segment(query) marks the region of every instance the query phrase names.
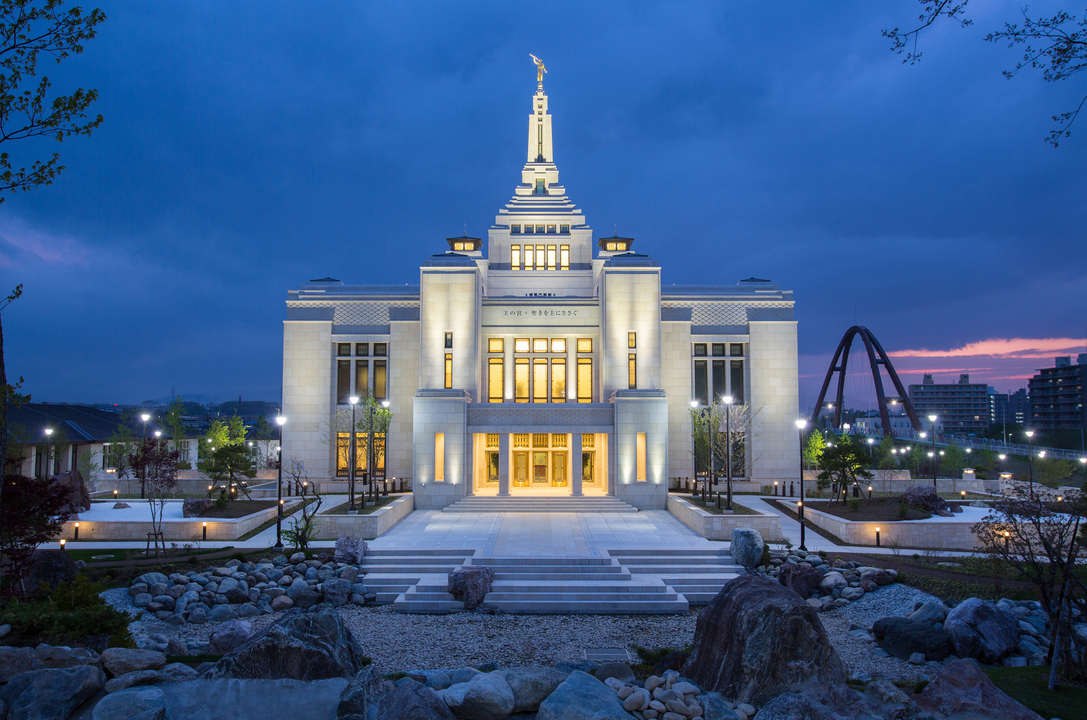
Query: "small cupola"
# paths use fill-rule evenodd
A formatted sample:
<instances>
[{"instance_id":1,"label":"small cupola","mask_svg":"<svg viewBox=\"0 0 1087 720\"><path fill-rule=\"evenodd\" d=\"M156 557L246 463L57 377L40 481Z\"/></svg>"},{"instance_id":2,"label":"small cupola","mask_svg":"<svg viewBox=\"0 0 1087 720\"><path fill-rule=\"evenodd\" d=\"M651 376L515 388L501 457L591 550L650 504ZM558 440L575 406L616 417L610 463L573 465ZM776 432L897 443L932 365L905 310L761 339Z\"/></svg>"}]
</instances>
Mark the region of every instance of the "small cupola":
<instances>
[{"instance_id":1,"label":"small cupola","mask_svg":"<svg viewBox=\"0 0 1087 720\"><path fill-rule=\"evenodd\" d=\"M465 234L460 237L452 238L447 238L451 252L481 252L482 240L479 238L470 237Z\"/></svg>"},{"instance_id":2,"label":"small cupola","mask_svg":"<svg viewBox=\"0 0 1087 720\"><path fill-rule=\"evenodd\" d=\"M619 237L616 232L612 237L599 238L598 242L598 246L602 254L620 253L629 252L634 240L633 238L623 237Z\"/></svg>"}]
</instances>

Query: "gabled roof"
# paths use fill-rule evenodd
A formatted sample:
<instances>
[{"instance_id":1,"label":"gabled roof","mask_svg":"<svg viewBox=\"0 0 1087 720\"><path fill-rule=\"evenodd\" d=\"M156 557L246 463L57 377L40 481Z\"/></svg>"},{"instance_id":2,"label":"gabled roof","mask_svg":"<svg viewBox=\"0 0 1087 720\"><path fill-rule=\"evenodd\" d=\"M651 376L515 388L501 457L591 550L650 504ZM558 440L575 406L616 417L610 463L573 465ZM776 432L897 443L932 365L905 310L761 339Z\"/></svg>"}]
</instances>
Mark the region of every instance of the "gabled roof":
<instances>
[{"instance_id":1,"label":"gabled roof","mask_svg":"<svg viewBox=\"0 0 1087 720\"><path fill-rule=\"evenodd\" d=\"M120 414L82 405L53 404L45 403L27 403L19 407L9 407L7 415L8 428L20 424L27 432L29 442L44 442L44 428L62 429L65 442L103 442L110 438L123 420ZM141 422L138 428L130 424L130 428L137 437L141 436L143 429ZM159 427L153 423L148 422L149 431Z\"/></svg>"}]
</instances>

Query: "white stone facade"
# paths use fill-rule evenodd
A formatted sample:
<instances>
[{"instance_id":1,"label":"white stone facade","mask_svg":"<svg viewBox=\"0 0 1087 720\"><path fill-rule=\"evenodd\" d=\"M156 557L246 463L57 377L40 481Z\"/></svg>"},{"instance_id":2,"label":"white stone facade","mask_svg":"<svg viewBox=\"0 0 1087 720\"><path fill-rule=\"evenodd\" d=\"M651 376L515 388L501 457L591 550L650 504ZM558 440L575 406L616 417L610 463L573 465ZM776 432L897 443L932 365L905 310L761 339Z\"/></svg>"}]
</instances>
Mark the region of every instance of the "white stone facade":
<instances>
[{"instance_id":1,"label":"white stone facade","mask_svg":"<svg viewBox=\"0 0 1087 720\"><path fill-rule=\"evenodd\" d=\"M755 415L745 441L747 464L735 474L763 484L795 477L798 465L797 339L792 294L764 280L750 279L733 286L661 286L660 267L648 256L633 252L631 238L598 238L595 256L592 229L558 183L546 96L541 89L534 94L526 165L512 199L499 211L485 241L466 237L448 239L449 249L422 262L418 286L347 285L332 279L313 281L289 293L284 331L284 459L299 458L313 479L344 479L348 470L336 450L335 420L351 413L346 396L368 393L388 402L392 417L381 476L412 479L415 507L440 508L471 494L515 495L558 485L574 495L607 493L643 509L664 509L669 479L695 475L690 416L692 401L702 405L730 395Z\"/></svg>"}]
</instances>

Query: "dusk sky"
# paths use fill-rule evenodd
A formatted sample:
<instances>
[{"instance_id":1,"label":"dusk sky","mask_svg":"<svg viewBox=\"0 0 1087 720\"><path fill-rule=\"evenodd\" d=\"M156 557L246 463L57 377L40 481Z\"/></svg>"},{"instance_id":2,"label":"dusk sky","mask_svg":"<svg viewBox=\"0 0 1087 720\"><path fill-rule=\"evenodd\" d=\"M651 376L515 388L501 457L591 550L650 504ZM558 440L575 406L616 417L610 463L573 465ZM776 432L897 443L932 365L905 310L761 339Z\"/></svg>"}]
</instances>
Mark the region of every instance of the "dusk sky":
<instances>
[{"instance_id":1,"label":"dusk sky","mask_svg":"<svg viewBox=\"0 0 1087 720\"><path fill-rule=\"evenodd\" d=\"M595 3L101 2L108 19L80 57L42 66L58 91L96 87L104 123L89 138L4 144L18 166L59 149L67 169L52 186L8 197L0 207L0 258L5 290L24 282L24 295L2 314L8 376L24 376L35 401L136 402L178 394L278 401L280 392L286 290L328 275L352 283L418 284L418 265L464 231L482 238L519 181L536 72L529 52L544 59L560 181L599 237L617 230L661 264L664 284L730 284L755 275L794 291L799 329L801 407L810 407L840 336L853 324L867 325L892 355L905 382L919 382L924 371L950 383L967 371L973 379L1012 391L1056 356L1084 352L1087 332L1087 116L1056 149L1044 142L1054 115L1075 108L1087 90L1087 73L1054 85L1028 69L1010 81L1001 75L1022 53L981 39L1020 15L1021 0L970 4L973 26L937 25L920 35L921 63L904 65L880 30L913 27L922 6L913 0L891 2ZM847 382L847 404L868 410L870 380L856 373ZM1031 14L1084 10L1061 2L1033 2ZM855 348L851 364L859 372L867 365Z\"/></svg>"}]
</instances>

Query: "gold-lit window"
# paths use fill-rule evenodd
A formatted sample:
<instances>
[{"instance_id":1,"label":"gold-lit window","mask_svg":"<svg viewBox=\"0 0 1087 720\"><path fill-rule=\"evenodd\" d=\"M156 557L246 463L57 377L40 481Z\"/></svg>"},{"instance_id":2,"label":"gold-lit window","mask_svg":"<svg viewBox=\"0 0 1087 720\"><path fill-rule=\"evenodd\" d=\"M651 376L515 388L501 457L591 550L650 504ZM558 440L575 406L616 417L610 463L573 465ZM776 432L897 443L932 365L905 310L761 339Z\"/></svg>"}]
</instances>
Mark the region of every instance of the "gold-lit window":
<instances>
[{"instance_id":1,"label":"gold-lit window","mask_svg":"<svg viewBox=\"0 0 1087 720\"><path fill-rule=\"evenodd\" d=\"M545 267L545 245L535 245L535 270L543 270ZM542 230L538 231L542 233Z\"/></svg>"},{"instance_id":2,"label":"gold-lit window","mask_svg":"<svg viewBox=\"0 0 1087 720\"><path fill-rule=\"evenodd\" d=\"M528 448L530 445L530 434L526 433L514 433L513 444L514 448Z\"/></svg>"},{"instance_id":3,"label":"gold-lit window","mask_svg":"<svg viewBox=\"0 0 1087 720\"><path fill-rule=\"evenodd\" d=\"M554 448L567 448L567 438L566 434L551 434L551 446Z\"/></svg>"},{"instance_id":4,"label":"gold-lit window","mask_svg":"<svg viewBox=\"0 0 1087 720\"><path fill-rule=\"evenodd\" d=\"M593 371L591 358L578 358L577 365L577 398L579 403L592 403L592 398Z\"/></svg>"},{"instance_id":5,"label":"gold-lit window","mask_svg":"<svg viewBox=\"0 0 1087 720\"><path fill-rule=\"evenodd\" d=\"M515 361L515 402L520 403L525 403L529 402L529 360L526 358L517 358Z\"/></svg>"},{"instance_id":6,"label":"gold-lit window","mask_svg":"<svg viewBox=\"0 0 1087 720\"><path fill-rule=\"evenodd\" d=\"M526 338L519 338L515 340L515 353L526 353L530 351L529 340Z\"/></svg>"},{"instance_id":7,"label":"gold-lit window","mask_svg":"<svg viewBox=\"0 0 1087 720\"><path fill-rule=\"evenodd\" d=\"M487 433L486 436L486 448L489 449L498 448L500 445L500 435L497 433Z\"/></svg>"},{"instance_id":8,"label":"gold-lit window","mask_svg":"<svg viewBox=\"0 0 1087 720\"><path fill-rule=\"evenodd\" d=\"M636 442L636 481L643 482L647 480L646 465L646 433L637 433Z\"/></svg>"},{"instance_id":9,"label":"gold-lit window","mask_svg":"<svg viewBox=\"0 0 1087 720\"><path fill-rule=\"evenodd\" d=\"M577 338L577 353L588 353L592 352L592 338Z\"/></svg>"},{"instance_id":10,"label":"gold-lit window","mask_svg":"<svg viewBox=\"0 0 1087 720\"><path fill-rule=\"evenodd\" d=\"M444 360L444 385L445 389L452 389L453 357L451 353L446 353Z\"/></svg>"},{"instance_id":11,"label":"gold-lit window","mask_svg":"<svg viewBox=\"0 0 1087 720\"><path fill-rule=\"evenodd\" d=\"M548 386L547 381L547 360L542 358L536 358L533 363L533 376L532 380L533 386L533 403L546 403Z\"/></svg>"},{"instance_id":12,"label":"gold-lit window","mask_svg":"<svg viewBox=\"0 0 1087 720\"><path fill-rule=\"evenodd\" d=\"M618 246L616 243L607 243L605 248L609 251L613 251L617 250Z\"/></svg>"},{"instance_id":13,"label":"gold-lit window","mask_svg":"<svg viewBox=\"0 0 1087 720\"><path fill-rule=\"evenodd\" d=\"M628 348L636 348L636 332L628 332Z\"/></svg>"},{"instance_id":14,"label":"gold-lit window","mask_svg":"<svg viewBox=\"0 0 1087 720\"><path fill-rule=\"evenodd\" d=\"M435 434L435 472L434 481L441 482L445 480L445 452L444 433L439 432Z\"/></svg>"},{"instance_id":15,"label":"gold-lit window","mask_svg":"<svg viewBox=\"0 0 1087 720\"><path fill-rule=\"evenodd\" d=\"M595 445L595 434L587 433L582 435L582 445L583 449L593 449Z\"/></svg>"},{"instance_id":16,"label":"gold-lit window","mask_svg":"<svg viewBox=\"0 0 1087 720\"><path fill-rule=\"evenodd\" d=\"M548 340L545 338L534 338L532 344L532 351L535 352L543 353L547 352L548 344Z\"/></svg>"},{"instance_id":17,"label":"gold-lit window","mask_svg":"<svg viewBox=\"0 0 1087 720\"><path fill-rule=\"evenodd\" d=\"M499 403L503 402L504 396L504 382L503 362L502 358L490 358L488 364L488 401L491 403Z\"/></svg>"},{"instance_id":18,"label":"gold-lit window","mask_svg":"<svg viewBox=\"0 0 1087 720\"><path fill-rule=\"evenodd\" d=\"M547 448L548 446L549 435L545 433L534 433L532 436L532 446L535 448Z\"/></svg>"},{"instance_id":19,"label":"gold-lit window","mask_svg":"<svg viewBox=\"0 0 1087 720\"><path fill-rule=\"evenodd\" d=\"M566 340L562 338L551 339L551 353L566 353Z\"/></svg>"},{"instance_id":20,"label":"gold-lit window","mask_svg":"<svg viewBox=\"0 0 1087 720\"><path fill-rule=\"evenodd\" d=\"M637 380L636 357L636 353L630 353L628 356L628 389L637 389Z\"/></svg>"},{"instance_id":21,"label":"gold-lit window","mask_svg":"<svg viewBox=\"0 0 1087 720\"><path fill-rule=\"evenodd\" d=\"M514 270L521 270L521 247L518 243L511 246L511 268Z\"/></svg>"},{"instance_id":22,"label":"gold-lit window","mask_svg":"<svg viewBox=\"0 0 1087 720\"><path fill-rule=\"evenodd\" d=\"M564 402L566 397L566 364L564 360L558 359L552 361L551 366L551 396L552 402Z\"/></svg>"},{"instance_id":23,"label":"gold-lit window","mask_svg":"<svg viewBox=\"0 0 1087 720\"><path fill-rule=\"evenodd\" d=\"M559 245L559 262L561 270L570 270L570 249L569 245ZM568 228L563 231L568 233Z\"/></svg>"},{"instance_id":24,"label":"gold-lit window","mask_svg":"<svg viewBox=\"0 0 1087 720\"><path fill-rule=\"evenodd\" d=\"M503 338L490 338L488 341L488 351L492 353L502 353L504 350L504 342Z\"/></svg>"},{"instance_id":25,"label":"gold-lit window","mask_svg":"<svg viewBox=\"0 0 1087 720\"><path fill-rule=\"evenodd\" d=\"M556 252L557 249L555 245L548 245L546 258L548 270L556 270L557 255ZM548 226L553 228L555 226Z\"/></svg>"}]
</instances>

